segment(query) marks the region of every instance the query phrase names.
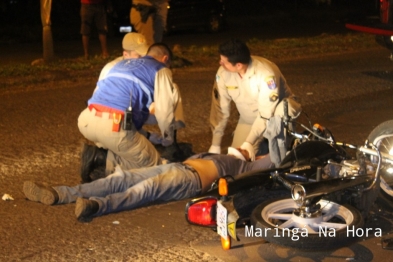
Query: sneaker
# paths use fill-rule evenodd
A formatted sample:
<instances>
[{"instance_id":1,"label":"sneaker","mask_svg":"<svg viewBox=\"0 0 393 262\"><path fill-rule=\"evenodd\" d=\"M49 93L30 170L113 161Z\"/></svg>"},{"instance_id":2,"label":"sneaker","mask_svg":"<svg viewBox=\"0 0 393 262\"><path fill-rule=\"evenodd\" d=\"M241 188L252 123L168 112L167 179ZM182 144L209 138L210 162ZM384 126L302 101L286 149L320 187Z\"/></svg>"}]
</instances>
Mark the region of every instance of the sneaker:
<instances>
[{"instance_id":1,"label":"sneaker","mask_svg":"<svg viewBox=\"0 0 393 262\"><path fill-rule=\"evenodd\" d=\"M98 167L102 166L106 167L106 162L107 150L105 149L99 148L96 146L85 144L83 146L81 157L81 171L80 175L81 177L82 183L87 183L93 181L90 177L91 172Z\"/></svg>"},{"instance_id":2,"label":"sneaker","mask_svg":"<svg viewBox=\"0 0 393 262\"><path fill-rule=\"evenodd\" d=\"M23 187L23 191L27 199L28 199L32 201L40 202L47 205L52 205L57 204L57 203L59 199L58 193L51 187L41 184L35 182L27 181L25 181Z\"/></svg>"},{"instance_id":3,"label":"sneaker","mask_svg":"<svg viewBox=\"0 0 393 262\"><path fill-rule=\"evenodd\" d=\"M95 200L90 200L78 197L76 201L75 214L78 220L82 222L90 222L95 214L96 214L99 208L98 202L94 201Z\"/></svg>"}]
</instances>

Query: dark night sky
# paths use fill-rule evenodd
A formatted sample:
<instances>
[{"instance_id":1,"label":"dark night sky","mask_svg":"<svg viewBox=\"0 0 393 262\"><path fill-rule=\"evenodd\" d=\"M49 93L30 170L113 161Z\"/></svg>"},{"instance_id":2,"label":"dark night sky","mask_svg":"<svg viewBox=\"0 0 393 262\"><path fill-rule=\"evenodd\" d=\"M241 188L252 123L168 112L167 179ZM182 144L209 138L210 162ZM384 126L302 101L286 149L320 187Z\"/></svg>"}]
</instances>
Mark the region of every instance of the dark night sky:
<instances>
[{"instance_id":1,"label":"dark night sky","mask_svg":"<svg viewBox=\"0 0 393 262\"><path fill-rule=\"evenodd\" d=\"M324 8L322 4L320 7L315 6L315 0L230 0L225 0L227 10L229 15L242 14L256 15L260 13L268 13L272 11L282 10L285 11L294 11L298 8ZM1 5L2 19L6 20L10 23L22 23L36 21L39 23L39 1L35 0L0 0ZM54 22L57 19L61 21L79 18L79 12L80 0L52 0L52 13ZM357 9L361 9L376 10L378 0L332 0L332 8L338 9L351 7ZM119 7L119 9L129 6L130 0L111 0L114 5ZM318 0L323 2L324 0Z\"/></svg>"},{"instance_id":2,"label":"dark night sky","mask_svg":"<svg viewBox=\"0 0 393 262\"><path fill-rule=\"evenodd\" d=\"M378 15L378 4L379 0L331 0L333 4L329 7L323 4L317 6L314 0L224 0L226 4L227 16L234 17L240 15L257 16L269 15L273 17L276 12L285 12L296 15L306 12L312 12L317 9L329 9L330 12L346 10L350 10L352 16L364 17L368 15ZM10 37L18 31L30 31L32 36L41 34L34 34L35 30L41 30L40 9L40 1L36 0L0 0L0 44L2 39ZM79 37L80 18L79 16L80 0L52 0L52 28L55 38L68 38ZM129 13L130 0L111 0L117 13L122 13L126 15ZM172 0L175 1L195 1L193 0ZM72 35L67 35L69 31Z\"/></svg>"}]
</instances>

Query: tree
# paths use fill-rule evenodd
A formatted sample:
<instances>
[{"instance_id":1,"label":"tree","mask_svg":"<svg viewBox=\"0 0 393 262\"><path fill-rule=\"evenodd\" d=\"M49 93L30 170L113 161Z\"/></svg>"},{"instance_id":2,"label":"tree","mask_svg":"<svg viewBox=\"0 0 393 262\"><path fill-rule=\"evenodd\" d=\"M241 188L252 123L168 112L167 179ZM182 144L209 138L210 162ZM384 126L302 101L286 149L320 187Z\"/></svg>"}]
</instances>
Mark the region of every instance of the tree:
<instances>
[{"instance_id":1,"label":"tree","mask_svg":"<svg viewBox=\"0 0 393 262\"><path fill-rule=\"evenodd\" d=\"M41 14L41 20L43 28L43 58L44 62L48 62L54 60L53 40L51 26L51 14L52 0L40 0Z\"/></svg>"}]
</instances>

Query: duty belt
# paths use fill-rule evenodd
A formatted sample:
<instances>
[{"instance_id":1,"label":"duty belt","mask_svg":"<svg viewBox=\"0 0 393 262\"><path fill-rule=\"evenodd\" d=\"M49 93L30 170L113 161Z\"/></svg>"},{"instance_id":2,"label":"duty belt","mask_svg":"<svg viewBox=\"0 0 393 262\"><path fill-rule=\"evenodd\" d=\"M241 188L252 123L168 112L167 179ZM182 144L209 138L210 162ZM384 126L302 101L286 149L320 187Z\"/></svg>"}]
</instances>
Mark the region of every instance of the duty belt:
<instances>
[{"instance_id":1,"label":"duty belt","mask_svg":"<svg viewBox=\"0 0 393 262\"><path fill-rule=\"evenodd\" d=\"M122 118L123 120L124 113L123 111L100 105L94 104L90 104L88 107L90 111L95 110L95 116L100 117L102 117L102 113L108 113L108 118L113 120L112 129L113 132L119 132L120 130L120 125Z\"/></svg>"},{"instance_id":2,"label":"duty belt","mask_svg":"<svg viewBox=\"0 0 393 262\"><path fill-rule=\"evenodd\" d=\"M95 116L100 117L102 117L102 113L109 113L108 115L109 119L112 119L113 117L113 113L115 113L117 115L124 115L124 112L120 110L104 106L95 104L90 104L88 107L91 112L94 108L95 110Z\"/></svg>"}]
</instances>

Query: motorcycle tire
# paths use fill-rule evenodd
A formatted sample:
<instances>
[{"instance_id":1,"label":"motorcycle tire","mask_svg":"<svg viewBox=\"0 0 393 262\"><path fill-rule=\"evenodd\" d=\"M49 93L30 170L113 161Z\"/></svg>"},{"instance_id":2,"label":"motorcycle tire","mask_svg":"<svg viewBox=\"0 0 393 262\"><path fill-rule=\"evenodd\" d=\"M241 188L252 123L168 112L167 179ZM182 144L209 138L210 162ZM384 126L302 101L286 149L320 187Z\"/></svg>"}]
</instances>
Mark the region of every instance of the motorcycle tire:
<instances>
[{"instance_id":1,"label":"motorcycle tire","mask_svg":"<svg viewBox=\"0 0 393 262\"><path fill-rule=\"evenodd\" d=\"M257 206L253 211L251 215L251 222L253 232L259 232L259 235L254 234L254 237L261 237L270 242L279 245L307 251L325 250L339 248L353 244L360 236L355 232L362 233L358 229L364 225L364 221L359 211L355 208L349 205L342 205L326 200L320 200L321 210L321 214L308 218L303 218L293 213L298 207L294 200L290 198L283 198L266 201ZM328 228L337 228L333 231L328 231Z\"/></svg>"},{"instance_id":2,"label":"motorcycle tire","mask_svg":"<svg viewBox=\"0 0 393 262\"><path fill-rule=\"evenodd\" d=\"M393 146L393 120L389 120L380 124L372 130L368 137L369 142L373 143L381 152L385 153L389 153L389 151ZM382 203L386 206L393 208L393 174L388 174L386 166L381 168L381 189L378 196L378 200L383 202ZM375 157L370 157L371 161L377 163L377 158Z\"/></svg>"},{"instance_id":3,"label":"motorcycle tire","mask_svg":"<svg viewBox=\"0 0 393 262\"><path fill-rule=\"evenodd\" d=\"M239 216L243 218L250 217L253 210L259 204L267 200L280 198L287 197L287 198L292 196L289 190L282 187L272 189L261 186L259 187L255 187L238 193L234 195L233 199L233 203L236 210Z\"/></svg>"}]
</instances>

